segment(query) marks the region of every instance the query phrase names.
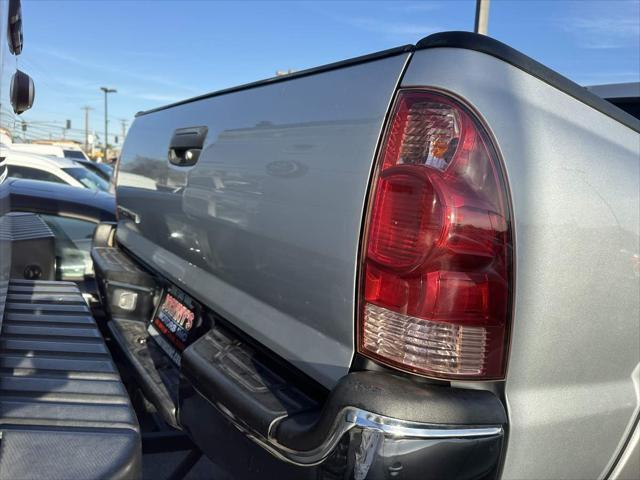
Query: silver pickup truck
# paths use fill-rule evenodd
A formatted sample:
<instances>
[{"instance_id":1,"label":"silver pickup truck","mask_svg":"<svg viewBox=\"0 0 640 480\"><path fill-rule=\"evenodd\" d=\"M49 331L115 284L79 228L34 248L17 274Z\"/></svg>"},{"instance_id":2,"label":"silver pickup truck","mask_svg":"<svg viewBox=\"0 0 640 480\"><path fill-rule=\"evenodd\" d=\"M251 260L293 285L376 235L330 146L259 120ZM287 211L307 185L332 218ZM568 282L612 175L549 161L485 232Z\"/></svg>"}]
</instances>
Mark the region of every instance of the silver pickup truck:
<instances>
[{"instance_id":1,"label":"silver pickup truck","mask_svg":"<svg viewBox=\"0 0 640 480\"><path fill-rule=\"evenodd\" d=\"M116 171L148 178L141 186L116 185L118 223L101 223L94 237L92 256L109 338L135 384L165 423L181 431L231 478L325 479L636 478L639 471L640 351L640 121L604 99L496 40L472 33L448 32L429 36L418 43L197 97L136 115ZM637 108L637 96L616 102ZM15 291L27 288L20 282L8 285Z\"/></svg>"},{"instance_id":2,"label":"silver pickup truck","mask_svg":"<svg viewBox=\"0 0 640 480\"><path fill-rule=\"evenodd\" d=\"M150 318L135 318L171 358L183 388L167 409L207 454L237 477L340 478L623 478L638 474L638 417L640 410L640 259L639 254L640 122L620 109L498 41L466 32L436 34L410 45L274 79L216 92L136 115L117 170L154 179L156 189L117 187L118 223L113 246L156 278L160 299ZM123 320L119 331L125 345L129 324Z\"/></svg>"}]
</instances>

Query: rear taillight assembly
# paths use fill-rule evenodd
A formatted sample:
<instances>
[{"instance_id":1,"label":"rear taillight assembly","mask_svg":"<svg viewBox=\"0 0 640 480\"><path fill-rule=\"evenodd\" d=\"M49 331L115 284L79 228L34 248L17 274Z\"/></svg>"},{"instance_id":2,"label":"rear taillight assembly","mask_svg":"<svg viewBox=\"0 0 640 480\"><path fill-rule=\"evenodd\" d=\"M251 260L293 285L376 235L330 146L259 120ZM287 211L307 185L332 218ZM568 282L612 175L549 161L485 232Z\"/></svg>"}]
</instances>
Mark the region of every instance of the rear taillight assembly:
<instances>
[{"instance_id":1,"label":"rear taillight assembly","mask_svg":"<svg viewBox=\"0 0 640 480\"><path fill-rule=\"evenodd\" d=\"M508 339L511 289L512 242L507 189L500 162L487 134L475 116L458 101L441 93L407 90L398 94L375 170L367 221L360 286L360 305L357 348L361 354L392 367L432 377L450 379L498 379L504 376Z\"/></svg>"}]
</instances>

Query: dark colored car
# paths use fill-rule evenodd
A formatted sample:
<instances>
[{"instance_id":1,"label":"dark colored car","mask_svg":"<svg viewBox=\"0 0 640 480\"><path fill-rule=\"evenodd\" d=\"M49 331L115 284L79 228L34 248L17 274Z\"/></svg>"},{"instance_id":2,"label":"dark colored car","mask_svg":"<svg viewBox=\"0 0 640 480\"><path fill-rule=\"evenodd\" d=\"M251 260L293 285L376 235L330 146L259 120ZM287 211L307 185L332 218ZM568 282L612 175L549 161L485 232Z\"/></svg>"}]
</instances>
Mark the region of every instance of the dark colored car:
<instances>
[{"instance_id":1,"label":"dark colored car","mask_svg":"<svg viewBox=\"0 0 640 480\"><path fill-rule=\"evenodd\" d=\"M114 170L113 166L103 163L95 162L90 160L74 158L76 162L82 165L86 168L94 172L108 182L111 181Z\"/></svg>"}]
</instances>

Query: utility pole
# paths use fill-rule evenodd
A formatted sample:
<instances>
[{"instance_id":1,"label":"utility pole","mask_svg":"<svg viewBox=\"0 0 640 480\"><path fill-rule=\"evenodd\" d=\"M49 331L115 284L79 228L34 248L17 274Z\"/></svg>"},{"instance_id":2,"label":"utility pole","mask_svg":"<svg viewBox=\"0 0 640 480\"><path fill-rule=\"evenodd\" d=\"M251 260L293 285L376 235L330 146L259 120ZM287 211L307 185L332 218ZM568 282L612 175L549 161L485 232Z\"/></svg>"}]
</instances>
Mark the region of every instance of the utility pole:
<instances>
[{"instance_id":1,"label":"utility pole","mask_svg":"<svg viewBox=\"0 0 640 480\"><path fill-rule=\"evenodd\" d=\"M489 10L489 6L490 0L476 0L476 12L474 29L475 33L486 35L488 34Z\"/></svg>"},{"instance_id":2,"label":"utility pole","mask_svg":"<svg viewBox=\"0 0 640 480\"><path fill-rule=\"evenodd\" d=\"M89 152L88 151L89 119L89 111L94 109L88 106L85 106L81 109L84 110L84 131L85 129L84 142L85 152Z\"/></svg>"},{"instance_id":3,"label":"utility pole","mask_svg":"<svg viewBox=\"0 0 640 480\"><path fill-rule=\"evenodd\" d=\"M100 90L104 92L104 118L105 128L104 149L104 153L103 162L107 163L108 139L108 102L107 98L109 93L116 93L117 91L116 89L112 89L107 87L101 87Z\"/></svg>"}]
</instances>

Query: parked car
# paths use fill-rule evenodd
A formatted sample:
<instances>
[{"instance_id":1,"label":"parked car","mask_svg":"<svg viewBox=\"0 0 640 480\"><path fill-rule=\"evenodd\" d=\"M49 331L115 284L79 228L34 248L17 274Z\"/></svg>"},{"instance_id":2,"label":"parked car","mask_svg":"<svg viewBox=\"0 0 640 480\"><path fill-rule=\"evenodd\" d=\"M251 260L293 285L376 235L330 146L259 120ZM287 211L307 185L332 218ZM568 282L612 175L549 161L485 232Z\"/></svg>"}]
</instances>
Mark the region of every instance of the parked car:
<instances>
[{"instance_id":1,"label":"parked car","mask_svg":"<svg viewBox=\"0 0 640 480\"><path fill-rule=\"evenodd\" d=\"M125 172L121 172L119 180L119 184L122 186L129 186L153 190L157 188L156 183L147 177L133 173ZM73 160L97 174L110 184L109 191L112 191L113 187L113 179L114 167L110 164L94 162L90 160Z\"/></svg>"},{"instance_id":2,"label":"parked car","mask_svg":"<svg viewBox=\"0 0 640 480\"><path fill-rule=\"evenodd\" d=\"M92 314L74 285L56 280L46 209L66 210L41 198L29 208L7 209L0 218L3 285L0 421L3 426L0 471L6 478L140 478L141 463L140 423L154 426L142 440L146 452L166 452L178 444L193 449L172 477L182 478L203 451L228 478L338 479L635 478L638 471L640 396L640 224L640 120L495 39L470 33L448 32L430 36L411 45L205 95L137 114L115 170L117 222L101 222L94 231L91 253L101 305ZM126 390L107 348L128 380ZM143 177L146 183L130 183L126 175Z\"/></svg>"},{"instance_id":3,"label":"parked car","mask_svg":"<svg viewBox=\"0 0 640 480\"><path fill-rule=\"evenodd\" d=\"M114 169L112 165L97 162L90 160L74 159L74 161L86 168L92 171L102 178L109 183L111 181Z\"/></svg>"},{"instance_id":4,"label":"parked car","mask_svg":"<svg viewBox=\"0 0 640 480\"><path fill-rule=\"evenodd\" d=\"M23 152L15 151L12 146L5 155L5 163L8 177L22 178L67 184L68 185L102 191L108 191L109 183L92 171L86 168L81 164L71 159L37 155Z\"/></svg>"},{"instance_id":5,"label":"parked car","mask_svg":"<svg viewBox=\"0 0 640 480\"><path fill-rule=\"evenodd\" d=\"M45 156L52 156L60 158L68 158L76 160L90 160L87 156L80 148L73 146L64 146L48 144L18 143L12 143L11 148L17 151L35 154Z\"/></svg>"}]
</instances>

